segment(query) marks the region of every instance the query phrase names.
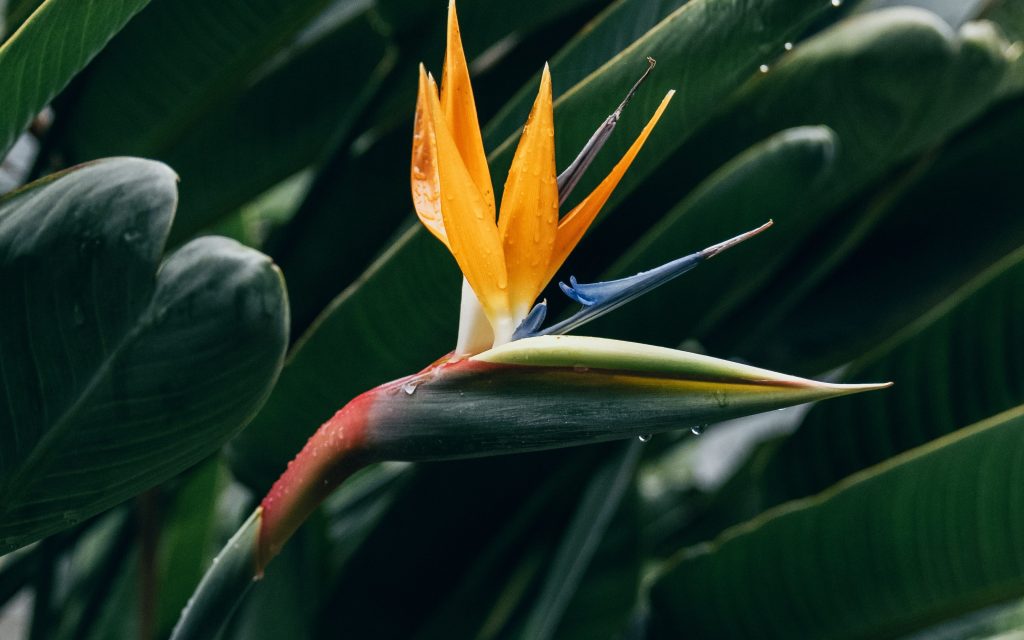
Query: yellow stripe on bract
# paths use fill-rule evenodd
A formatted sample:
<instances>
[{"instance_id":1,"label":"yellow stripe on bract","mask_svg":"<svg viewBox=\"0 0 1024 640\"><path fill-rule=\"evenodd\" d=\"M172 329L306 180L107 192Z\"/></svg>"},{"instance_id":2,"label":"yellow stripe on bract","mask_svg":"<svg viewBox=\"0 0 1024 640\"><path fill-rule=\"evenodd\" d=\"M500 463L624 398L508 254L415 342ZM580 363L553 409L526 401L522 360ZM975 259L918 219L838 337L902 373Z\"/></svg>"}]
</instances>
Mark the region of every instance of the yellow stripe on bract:
<instances>
[{"instance_id":1,"label":"yellow stripe on bract","mask_svg":"<svg viewBox=\"0 0 1024 640\"><path fill-rule=\"evenodd\" d=\"M435 134L429 111L427 96L428 91L432 91L424 68L421 63L420 70L418 95L415 116L411 171L411 188L414 207L420 220L429 231L447 246L448 242L441 211L440 192Z\"/></svg>"},{"instance_id":2,"label":"yellow stripe on bract","mask_svg":"<svg viewBox=\"0 0 1024 640\"><path fill-rule=\"evenodd\" d=\"M811 390L825 397L888 387L890 383L878 384L834 384L820 382L704 355L639 343L584 336L542 336L523 339L503 345L473 356L473 360L498 364L616 371L622 375L651 374L669 379L689 379L692 384L731 384ZM651 384L667 384L667 382L655 382Z\"/></svg>"},{"instance_id":3,"label":"yellow stripe on bract","mask_svg":"<svg viewBox=\"0 0 1024 640\"><path fill-rule=\"evenodd\" d=\"M635 141L607 176L586 198L561 220L548 268L548 279L554 276L558 269L578 243L633 161L663 113L675 92L669 91L651 118Z\"/></svg>"},{"instance_id":4,"label":"yellow stripe on bract","mask_svg":"<svg viewBox=\"0 0 1024 640\"><path fill-rule=\"evenodd\" d=\"M499 218L499 230L503 243L509 280L509 297L513 313L518 317L526 314L548 279L548 266L557 231L559 194L556 178L551 80L549 70L545 65L538 94L520 139L503 192Z\"/></svg>"},{"instance_id":5,"label":"yellow stripe on bract","mask_svg":"<svg viewBox=\"0 0 1024 640\"><path fill-rule=\"evenodd\" d=\"M442 77L440 100L443 112L456 146L469 173L480 192L493 220L495 215L495 200L471 85L468 68L461 40L454 0L449 5L446 51Z\"/></svg>"},{"instance_id":6,"label":"yellow stripe on bract","mask_svg":"<svg viewBox=\"0 0 1024 640\"><path fill-rule=\"evenodd\" d=\"M502 246L493 214L489 212L461 157L441 112L441 107L434 90L428 90L427 100L435 135L441 196L441 211L449 246L464 275L478 297L492 325L496 319L508 315L507 277Z\"/></svg>"}]
</instances>

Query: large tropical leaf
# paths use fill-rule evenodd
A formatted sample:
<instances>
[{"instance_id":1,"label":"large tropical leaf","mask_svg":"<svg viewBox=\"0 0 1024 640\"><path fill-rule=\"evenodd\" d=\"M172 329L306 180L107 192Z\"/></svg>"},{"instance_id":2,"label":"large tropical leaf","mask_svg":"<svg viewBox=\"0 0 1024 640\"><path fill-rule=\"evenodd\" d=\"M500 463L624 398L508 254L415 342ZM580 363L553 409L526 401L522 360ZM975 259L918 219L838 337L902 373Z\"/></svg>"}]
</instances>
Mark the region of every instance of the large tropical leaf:
<instances>
[{"instance_id":1,"label":"large tropical leaf","mask_svg":"<svg viewBox=\"0 0 1024 640\"><path fill-rule=\"evenodd\" d=\"M879 187L866 203L856 206L846 214L879 216L882 220L834 270L815 285L799 284L814 266L800 263L780 276L806 292L787 296L788 305L778 299L768 312L745 318L738 316L714 331L712 343L772 366L809 373L823 371L855 358L927 311L1024 242L1024 220L1019 213L1024 194L1019 176L1024 172L1024 161L1014 142L1024 136L1023 96L1001 103L969 129ZM859 296L870 296L872 305L856 304ZM909 247L914 260L907 260Z\"/></svg>"},{"instance_id":2,"label":"large tropical leaf","mask_svg":"<svg viewBox=\"0 0 1024 640\"><path fill-rule=\"evenodd\" d=\"M279 370L286 342L287 314L282 277L265 256L223 238L206 237L182 247L161 264L161 254L176 202L176 177L165 165L136 159L114 159L86 165L34 184L0 201L0 299L5 300L0 317L0 379L4 392L0 397L0 550L7 551L71 525L176 474L211 453L246 422L262 404Z\"/></svg>"},{"instance_id":3,"label":"large tropical leaf","mask_svg":"<svg viewBox=\"0 0 1024 640\"><path fill-rule=\"evenodd\" d=\"M681 551L658 577L651 594L653 638L702 637L729 638L890 638L955 615L1024 595L1024 407L1020 406L858 473L817 496L783 505L726 532L711 542Z\"/></svg>"},{"instance_id":4,"label":"large tropical leaf","mask_svg":"<svg viewBox=\"0 0 1024 640\"><path fill-rule=\"evenodd\" d=\"M736 269L756 272L738 288L695 285L704 295L697 311L684 298L662 313L608 315L601 329L618 337L639 325L646 341L673 346L692 336L733 354L751 324L784 308L812 277L821 278L877 224L882 213L854 211L842 217L843 207L882 175L938 143L992 103L1006 69L1006 43L989 27L973 24L959 35L926 11L905 8L870 14L842 22L797 45L766 73L748 81L725 109L661 166L644 188L622 205L631 215L612 218L591 239L595 256L605 255L636 230L635 217L674 205L692 186L692 176L706 175L737 153L781 128L825 123L840 140L829 179L789 192L789 203L778 202L780 226L771 233L787 237L766 241L772 250L742 265L743 257L736 258ZM676 237L686 237L695 221L681 221ZM815 233L813 244L793 240ZM910 72L919 68L929 69L928 73ZM711 276L695 273L695 280Z\"/></svg>"},{"instance_id":5,"label":"large tropical leaf","mask_svg":"<svg viewBox=\"0 0 1024 640\"><path fill-rule=\"evenodd\" d=\"M150 0L48 0L38 7L17 32L0 46L0 93L3 97L0 107L0 157L4 156L20 133L37 113L53 99L68 83L138 11L147 5Z\"/></svg>"},{"instance_id":6,"label":"large tropical leaf","mask_svg":"<svg viewBox=\"0 0 1024 640\"><path fill-rule=\"evenodd\" d=\"M1024 252L1019 248L846 368L845 376L882 375L899 382L883 397L863 398L861 403L849 403L841 399L812 408L795 433L762 449L710 503L703 512L701 532L718 531L779 503L816 493L854 472L1024 401L1024 380L1017 364L1024 356L1024 339L1020 327L1021 299L1016 293L1024 283ZM689 540L695 533L679 531L676 540Z\"/></svg>"},{"instance_id":7,"label":"large tropical leaf","mask_svg":"<svg viewBox=\"0 0 1024 640\"><path fill-rule=\"evenodd\" d=\"M1000 411L1024 402L1024 371L1017 365L1024 360L1024 331L1019 320L1024 310L1024 252L1019 250L1005 258L901 332L850 365L848 376L887 375L901 382L885 397L862 398L863 402L851 404L840 400L814 407L795 434L776 450L760 481L770 503L815 492L853 472Z\"/></svg>"}]
</instances>

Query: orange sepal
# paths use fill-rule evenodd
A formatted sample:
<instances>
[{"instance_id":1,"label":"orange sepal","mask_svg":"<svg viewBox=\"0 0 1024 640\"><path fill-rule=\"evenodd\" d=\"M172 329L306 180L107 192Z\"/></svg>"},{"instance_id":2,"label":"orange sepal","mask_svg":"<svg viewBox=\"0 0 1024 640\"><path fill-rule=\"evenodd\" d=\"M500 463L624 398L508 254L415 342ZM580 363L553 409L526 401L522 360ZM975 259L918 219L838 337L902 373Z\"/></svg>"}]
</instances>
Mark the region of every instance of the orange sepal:
<instances>
[{"instance_id":1,"label":"orange sepal","mask_svg":"<svg viewBox=\"0 0 1024 640\"><path fill-rule=\"evenodd\" d=\"M554 246L548 266L547 280L553 277L562 264L578 243L614 190L642 147L674 95L674 91L669 91L640 134L612 170L592 192L560 221L558 228Z\"/></svg>"},{"instance_id":2,"label":"orange sepal","mask_svg":"<svg viewBox=\"0 0 1024 640\"><path fill-rule=\"evenodd\" d=\"M427 101L435 135L439 181L441 189L441 210L449 248L492 323L508 314L507 276L502 245L492 211L488 209L462 158L444 119L436 93L432 88L427 92Z\"/></svg>"},{"instance_id":3,"label":"orange sepal","mask_svg":"<svg viewBox=\"0 0 1024 640\"><path fill-rule=\"evenodd\" d=\"M420 68L418 96L415 115L412 157L410 178L413 203L418 217L427 229L447 246L449 245L442 215L440 199L441 195L438 170L436 138L432 120L430 116L427 93L433 90L428 82L425 70L421 63Z\"/></svg>"},{"instance_id":4,"label":"orange sepal","mask_svg":"<svg viewBox=\"0 0 1024 640\"><path fill-rule=\"evenodd\" d=\"M461 40L454 0L449 5L446 50L441 82L440 101L444 116L463 161L493 219L495 214L495 199L486 155L484 149L467 63Z\"/></svg>"},{"instance_id":5,"label":"orange sepal","mask_svg":"<svg viewBox=\"0 0 1024 640\"><path fill-rule=\"evenodd\" d=\"M509 297L513 312L518 317L528 312L535 299L549 278L548 265L557 232L559 196L556 178L551 77L545 64L538 94L522 134L512 162L502 196L498 227L502 239L509 279Z\"/></svg>"}]
</instances>

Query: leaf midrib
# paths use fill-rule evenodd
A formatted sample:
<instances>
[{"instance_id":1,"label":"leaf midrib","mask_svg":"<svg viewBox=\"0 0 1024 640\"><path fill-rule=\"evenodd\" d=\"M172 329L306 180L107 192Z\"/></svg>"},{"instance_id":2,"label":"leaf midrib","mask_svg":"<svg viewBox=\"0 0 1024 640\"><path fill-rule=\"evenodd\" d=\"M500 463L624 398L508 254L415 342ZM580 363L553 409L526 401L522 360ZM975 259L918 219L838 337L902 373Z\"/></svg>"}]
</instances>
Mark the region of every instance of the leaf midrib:
<instances>
[{"instance_id":1,"label":"leaf midrib","mask_svg":"<svg viewBox=\"0 0 1024 640\"><path fill-rule=\"evenodd\" d=\"M38 441L22 465L12 475L0 490L0 514L10 513L13 509L15 500L21 498L28 489L28 482L21 482L27 475L43 466L49 457L52 449L56 447L65 434L74 424L72 420L92 395L102 381L106 380L114 363L122 353L127 345L131 343L145 330L151 327L156 289L155 285L148 303L136 317L133 325L103 359L88 382L79 392L72 403L64 410L42 437Z\"/></svg>"}]
</instances>

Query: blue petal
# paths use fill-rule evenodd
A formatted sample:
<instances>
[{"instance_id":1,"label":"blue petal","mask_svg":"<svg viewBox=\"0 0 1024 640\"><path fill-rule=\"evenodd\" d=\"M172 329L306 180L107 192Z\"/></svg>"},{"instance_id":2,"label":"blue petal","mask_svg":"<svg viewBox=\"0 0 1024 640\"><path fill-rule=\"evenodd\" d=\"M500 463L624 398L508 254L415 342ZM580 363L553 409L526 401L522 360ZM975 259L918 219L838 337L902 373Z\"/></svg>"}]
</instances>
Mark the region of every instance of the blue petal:
<instances>
[{"instance_id":1,"label":"blue petal","mask_svg":"<svg viewBox=\"0 0 1024 640\"><path fill-rule=\"evenodd\" d=\"M675 260L659 267L626 278L602 282L586 284L578 283L574 277L570 277L570 285L560 282L559 286L567 296L583 305L582 309L568 319L537 332L537 335L555 335L565 333L619 307L688 271L707 259L702 251Z\"/></svg>"},{"instance_id":2,"label":"blue petal","mask_svg":"<svg viewBox=\"0 0 1024 640\"><path fill-rule=\"evenodd\" d=\"M511 340L516 340L535 335L546 318L547 306L546 300L542 300L540 303L536 304L533 308L516 329L512 336Z\"/></svg>"},{"instance_id":3,"label":"blue petal","mask_svg":"<svg viewBox=\"0 0 1024 640\"><path fill-rule=\"evenodd\" d=\"M566 333L625 304L684 273L725 250L756 235L772 225L770 221L760 227L690 255L679 258L656 268L625 278L602 282L584 284L571 277L568 285L560 281L559 286L568 297L582 305L581 309L569 318L544 329L539 329L546 314L546 300L536 306L515 332L513 340L534 335L556 335Z\"/></svg>"}]
</instances>

